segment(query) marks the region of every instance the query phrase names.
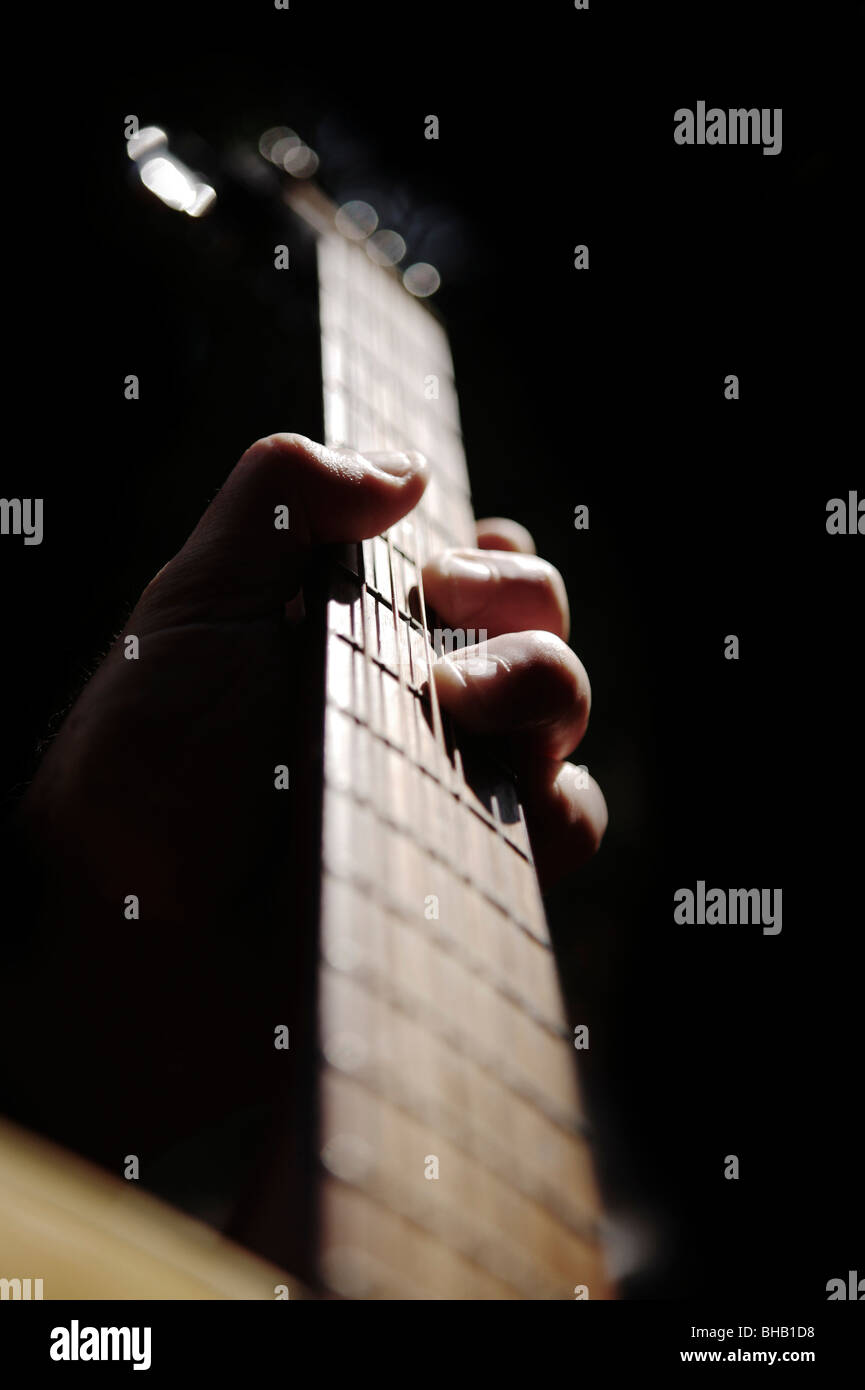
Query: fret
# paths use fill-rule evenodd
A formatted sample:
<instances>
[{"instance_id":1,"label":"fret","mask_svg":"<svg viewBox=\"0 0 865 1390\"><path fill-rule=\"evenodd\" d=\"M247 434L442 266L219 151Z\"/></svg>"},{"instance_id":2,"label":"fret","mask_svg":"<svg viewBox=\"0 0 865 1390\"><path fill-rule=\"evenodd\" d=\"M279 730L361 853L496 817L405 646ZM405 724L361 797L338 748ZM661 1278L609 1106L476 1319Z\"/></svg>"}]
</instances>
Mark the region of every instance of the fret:
<instances>
[{"instance_id":1,"label":"fret","mask_svg":"<svg viewBox=\"0 0 865 1390\"><path fill-rule=\"evenodd\" d=\"M608 1296L589 1136L579 1102L571 1046L522 809L509 776L452 727L438 707L431 669L430 625L438 621L425 611L421 567L438 549L476 542L448 340L433 314L403 291L396 274L372 264L362 248L331 232L321 195L301 190L294 205L312 198L318 245L326 442L358 449L419 448L429 459L430 481L421 504L387 533L344 548L335 569L327 612L322 869L319 946L319 1278L335 1296L363 1298L572 1298L575 1283L588 1283L593 1298ZM429 1154L440 1161L438 1180L423 1176Z\"/></svg>"},{"instance_id":2,"label":"fret","mask_svg":"<svg viewBox=\"0 0 865 1390\"><path fill-rule=\"evenodd\" d=\"M391 1209L388 1203L378 1204L361 1191L327 1178L322 1185L322 1236L326 1251L322 1261L322 1276L328 1287L343 1297L358 1299L449 1299L506 1300L519 1298L517 1291L466 1259L463 1255Z\"/></svg>"},{"instance_id":3,"label":"fret","mask_svg":"<svg viewBox=\"0 0 865 1390\"><path fill-rule=\"evenodd\" d=\"M448 860L443 845L432 840L425 825L413 825L407 829L397 826L414 835L428 857L441 860L503 914L507 920L540 942L549 944L544 920L536 915L532 906L535 885L530 864L519 847L502 835L503 843L518 857L514 860L502 855L498 862L500 877L486 889L481 886L473 872L473 866L464 856L464 844L460 850L461 861L455 856ZM356 729L353 734L337 719L333 726L336 732L326 744L331 784L348 796L354 796L362 804L367 799L353 789L335 768L352 740L359 745L362 730L386 750L401 751L396 735L377 734L352 714ZM452 797L456 795L427 765L412 759L410 752L402 757L400 774L388 785L389 793L403 798L416 772ZM498 827L478 803L470 807L470 814L483 823L488 831L495 832ZM378 811L372 806L373 811L386 825L392 816L390 807ZM342 704L328 702L328 708L344 713ZM508 883L519 884L522 891L507 892ZM445 825L442 836L449 836L452 830ZM394 784L401 780L404 785L397 790ZM508 876L508 868L513 868L513 877ZM337 672L341 669L334 662L333 670ZM342 735L342 753L338 744Z\"/></svg>"},{"instance_id":4,"label":"fret","mask_svg":"<svg viewBox=\"0 0 865 1390\"><path fill-rule=\"evenodd\" d=\"M359 724L387 745L401 749L409 761L438 781L437 764L423 761L423 745L430 746L430 729L420 733L421 712L415 708L402 729L407 736L401 740L401 728L373 716L384 700L385 706L394 701L394 688L387 684L374 688L375 710L367 710L363 656L369 656L375 666L380 666L395 678L399 676L398 666L388 666L388 656L381 652L363 653L363 639L351 631L341 603L338 607L331 641L328 647L332 668L340 676L333 681L336 693L329 703L349 714ZM531 859L526 828L522 819L512 824L496 819L506 798L503 794L491 799L490 811L462 783L459 790L463 800L476 817L502 835L503 839L524 858ZM490 886L491 895L510 903L522 897L522 884L514 886L507 871L503 877L500 864ZM406 686L416 697L421 695L421 678L426 677L426 664L418 671L419 661L402 643L399 658L410 666ZM530 920L534 913L534 902L524 907L523 920ZM423 641L419 630L413 630L410 649ZM370 620L370 631L376 631L375 620ZM532 881L528 877L524 886L530 890Z\"/></svg>"},{"instance_id":5,"label":"fret","mask_svg":"<svg viewBox=\"0 0 865 1390\"><path fill-rule=\"evenodd\" d=\"M413 885L405 896L398 885L381 894L370 881L340 870L346 858L330 854L326 844L325 863L328 873L338 882L366 891L382 910L399 916L407 929L421 932L443 952L454 958L462 972L469 972L494 989L509 1003L557 1042L571 1038L560 1021L561 1009L554 973L549 970L547 960L537 959L538 946L533 938L519 930L488 901L475 894L470 885L447 882L452 899L460 905L459 933L442 922L428 923L417 905ZM426 864L431 858L417 841L407 837L399 843L398 852L405 855L406 862ZM508 974L505 961L518 961L526 970L526 976ZM390 844L399 833L395 825L382 821ZM474 914L471 933L462 930L466 913ZM407 897L415 902L414 917L403 909ZM448 866L442 862L436 884L441 885L441 871L448 872ZM434 878L438 869L432 864L428 876ZM530 980L534 995L528 993L526 979Z\"/></svg>"},{"instance_id":6,"label":"fret","mask_svg":"<svg viewBox=\"0 0 865 1390\"><path fill-rule=\"evenodd\" d=\"M413 1084L407 1086L405 1073L364 1052L351 1054L351 1072L357 1083L429 1127L431 1133L446 1137L453 1146L477 1159L483 1168L518 1189L530 1202L536 1202L570 1230L577 1239L593 1246L598 1242L599 1226L584 1202L584 1191L592 1190L591 1155L585 1143L578 1142L526 1102L513 1096L481 1071L454 1065L442 1069L426 1031L409 1035L401 1028L397 1035L410 1050ZM342 1030L329 1038L325 1055L334 1069L345 1070L345 1040L356 1037L344 1031L345 1018L339 1019ZM521 1141L517 1148L503 1138L517 1122ZM471 1127L466 1124L464 1110L468 1103L476 1106ZM575 1174L580 1180L580 1196L573 1195ZM435 1084L423 1084L426 1075L434 1077ZM384 1021L376 1020L378 1032L384 1031ZM348 1016L362 1021L361 1013Z\"/></svg>"},{"instance_id":7,"label":"fret","mask_svg":"<svg viewBox=\"0 0 865 1390\"><path fill-rule=\"evenodd\" d=\"M338 1115L348 1134L338 1136L326 1159L331 1176L347 1182L447 1243L490 1275L515 1287L522 1297L553 1299L573 1296L573 1270L601 1271L602 1257L596 1234L576 1231L520 1188L521 1175L508 1163L502 1177L445 1137L438 1114L433 1125L352 1077L332 1070L325 1076L323 1110ZM423 1177L424 1160L433 1145L446 1180L433 1185ZM373 1157L378 1146L390 1157L387 1165L377 1165ZM422 1057L419 1051L411 1059L422 1067Z\"/></svg>"},{"instance_id":8,"label":"fret","mask_svg":"<svg viewBox=\"0 0 865 1390\"><path fill-rule=\"evenodd\" d=\"M567 1048L553 1038L533 1019L523 1016L500 991L495 991L479 972L464 970L457 961L453 975L458 968L463 972L462 986L466 1007L473 1011L455 1019L428 998L429 982L424 980L418 993L397 997L391 976L365 971L364 993L378 997L382 1003L404 1014L408 1020L421 1017L446 1047L456 1049L497 1080L502 1086L537 1109L562 1130L580 1133L581 1129L573 1094ZM385 910L390 920L403 918L397 901L391 898ZM453 1059L442 1054L441 1065L451 1067ZM515 1017L522 1018L522 1026L513 1027ZM487 1031L482 1034L481 1018ZM358 886L339 880L345 886Z\"/></svg>"}]
</instances>

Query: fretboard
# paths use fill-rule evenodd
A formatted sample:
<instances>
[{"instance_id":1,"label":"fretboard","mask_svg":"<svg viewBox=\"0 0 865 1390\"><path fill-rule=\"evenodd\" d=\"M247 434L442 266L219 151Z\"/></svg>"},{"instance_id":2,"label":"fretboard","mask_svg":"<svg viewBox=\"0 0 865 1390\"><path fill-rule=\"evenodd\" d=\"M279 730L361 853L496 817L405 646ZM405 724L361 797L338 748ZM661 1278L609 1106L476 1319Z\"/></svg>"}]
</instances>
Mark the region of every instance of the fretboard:
<instances>
[{"instance_id":1,"label":"fretboard","mask_svg":"<svg viewBox=\"0 0 865 1390\"><path fill-rule=\"evenodd\" d=\"M578 1096L572 1035L564 1011L522 809L509 774L463 741L438 708L431 673L431 618L424 605L421 566L443 546L474 544L475 532L449 346L438 320L359 247L336 232L326 203L299 195L296 205L317 227L326 442L362 450L418 448L429 460L431 480L420 506L387 533L351 548L335 572L328 602L319 997L319 1279L332 1294L355 1299L573 1299L575 1286L586 1285L591 1298L610 1297L599 1235L599 1208L589 1142Z\"/></svg>"}]
</instances>

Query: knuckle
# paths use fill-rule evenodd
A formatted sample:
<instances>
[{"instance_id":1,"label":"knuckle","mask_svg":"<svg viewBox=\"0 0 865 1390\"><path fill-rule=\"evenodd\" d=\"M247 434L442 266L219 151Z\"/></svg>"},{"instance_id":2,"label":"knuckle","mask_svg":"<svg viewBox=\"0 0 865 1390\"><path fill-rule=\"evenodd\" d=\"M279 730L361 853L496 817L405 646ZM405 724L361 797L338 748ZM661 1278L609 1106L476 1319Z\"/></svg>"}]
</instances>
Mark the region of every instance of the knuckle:
<instances>
[{"instance_id":1,"label":"knuckle","mask_svg":"<svg viewBox=\"0 0 865 1390\"><path fill-rule=\"evenodd\" d=\"M274 467L282 469L289 462L306 461L313 455L313 442L304 436L294 433L274 433L258 439L246 450L240 461L240 466L257 471L268 471Z\"/></svg>"}]
</instances>

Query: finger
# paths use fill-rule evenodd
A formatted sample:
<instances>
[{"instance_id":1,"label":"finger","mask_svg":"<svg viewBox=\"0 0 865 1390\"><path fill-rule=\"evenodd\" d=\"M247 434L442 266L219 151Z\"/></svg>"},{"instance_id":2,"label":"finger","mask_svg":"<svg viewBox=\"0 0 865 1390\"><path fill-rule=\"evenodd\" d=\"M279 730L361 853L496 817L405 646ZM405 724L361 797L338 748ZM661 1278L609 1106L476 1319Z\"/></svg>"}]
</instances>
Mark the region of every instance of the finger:
<instances>
[{"instance_id":1,"label":"finger","mask_svg":"<svg viewBox=\"0 0 865 1390\"><path fill-rule=\"evenodd\" d=\"M521 751L544 757L562 759L578 745L588 722L591 699L589 680L582 663L565 643L548 632L533 631L497 637L485 643L452 652L434 663L432 670L440 705L469 730L485 734L508 735Z\"/></svg>"},{"instance_id":2,"label":"finger","mask_svg":"<svg viewBox=\"0 0 865 1390\"><path fill-rule=\"evenodd\" d=\"M608 811L604 796L596 781L570 762L559 763L537 759L520 771L520 790L537 870L542 885L545 889L565 874L578 868L597 852L607 827Z\"/></svg>"},{"instance_id":3,"label":"finger","mask_svg":"<svg viewBox=\"0 0 865 1390\"><path fill-rule=\"evenodd\" d=\"M535 543L529 531L517 522L506 518L495 517L482 519L476 522L478 546L483 549L514 551L532 555L536 553Z\"/></svg>"},{"instance_id":4,"label":"finger","mask_svg":"<svg viewBox=\"0 0 865 1390\"><path fill-rule=\"evenodd\" d=\"M566 640L569 630L569 607L564 583L558 571L547 562L535 556L501 551L454 549L439 554L423 568L424 595L440 617L455 627L483 628L489 637L535 629L546 630Z\"/></svg>"},{"instance_id":5,"label":"finger","mask_svg":"<svg viewBox=\"0 0 865 1390\"><path fill-rule=\"evenodd\" d=\"M135 616L159 624L243 617L254 613L278 611L298 590L310 548L318 544L355 541L375 535L397 521L417 503L426 486L426 465L420 453L362 455L349 451L334 451L297 434L276 434L257 441L244 454L178 554L150 581Z\"/></svg>"}]
</instances>

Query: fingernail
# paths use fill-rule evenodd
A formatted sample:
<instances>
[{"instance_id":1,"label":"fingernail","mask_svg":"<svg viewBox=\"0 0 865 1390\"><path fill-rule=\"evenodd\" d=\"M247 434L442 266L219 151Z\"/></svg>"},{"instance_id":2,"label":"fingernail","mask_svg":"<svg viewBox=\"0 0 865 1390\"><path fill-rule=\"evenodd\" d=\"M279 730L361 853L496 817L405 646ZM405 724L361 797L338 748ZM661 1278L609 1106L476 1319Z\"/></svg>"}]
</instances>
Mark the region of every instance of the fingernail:
<instances>
[{"instance_id":1,"label":"fingernail","mask_svg":"<svg viewBox=\"0 0 865 1390\"><path fill-rule=\"evenodd\" d=\"M456 648L440 659L440 663L453 672L462 684L466 684L463 672L475 677L488 678L495 677L500 669L509 670L507 662L486 654L485 642L468 647Z\"/></svg>"},{"instance_id":2,"label":"fingernail","mask_svg":"<svg viewBox=\"0 0 865 1390\"><path fill-rule=\"evenodd\" d=\"M451 655L441 656L434 661L433 669L437 674L435 679L440 680L449 678L462 688L467 688L467 679Z\"/></svg>"},{"instance_id":3,"label":"fingernail","mask_svg":"<svg viewBox=\"0 0 865 1390\"><path fill-rule=\"evenodd\" d=\"M448 552L442 559L442 570L446 577L459 580L490 580L493 576L493 571L487 564L475 558L464 555L457 552Z\"/></svg>"},{"instance_id":4,"label":"fingernail","mask_svg":"<svg viewBox=\"0 0 865 1390\"><path fill-rule=\"evenodd\" d=\"M376 468L392 476L402 477L420 470L426 463L423 455L414 451L405 452L393 451L385 452L367 452L362 456Z\"/></svg>"}]
</instances>

